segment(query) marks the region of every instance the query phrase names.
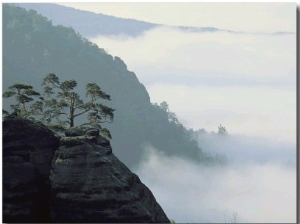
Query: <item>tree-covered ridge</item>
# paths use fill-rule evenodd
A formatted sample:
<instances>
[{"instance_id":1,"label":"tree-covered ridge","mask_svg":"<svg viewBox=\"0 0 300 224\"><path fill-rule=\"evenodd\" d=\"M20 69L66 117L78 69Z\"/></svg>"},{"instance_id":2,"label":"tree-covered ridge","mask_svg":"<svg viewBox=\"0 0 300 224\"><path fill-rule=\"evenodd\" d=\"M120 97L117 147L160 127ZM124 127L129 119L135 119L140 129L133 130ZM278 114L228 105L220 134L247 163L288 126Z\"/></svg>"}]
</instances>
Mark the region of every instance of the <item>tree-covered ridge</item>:
<instances>
[{"instance_id":1,"label":"tree-covered ridge","mask_svg":"<svg viewBox=\"0 0 300 224\"><path fill-rule=\"evenodd\" d=\"M76 9L56 4L50 3L18 3L19 6L28 9L32 9L46 16L56 25L71 26L77 31L87 37L94 37L100 35L120 35L120 34L132 36L139 36L144 32L159 26L159 24L150 23L133 19L125 19L99 13L95 13Z\"/></svg>"},{"instance_id":2,"label":"tree-covered ridge","mask_svg":"<svg viewBox=\"0 0 300 224\"><path fill-rule=\"evenodd\" d=\"M68 66L72 65L69 59L75 56L84 63L84 61L89 61L89 64L99 62L104 64L112 58L106 54L104 50L99 48L94 44L89 41L78 34L71 28L60 26L52 26L52 23L42 16L31 10L27 11L21 8L6 4L3 4L3 41L6 43L3 47L3 59L15 64L11 65L23 69L27 71L39 73L39 69L44 67L50 70L56 69L54 65ZM12 57L14 60L10 60Z\"/></svg>"},{"instance_id":3,"label":"tree-covered ridge","mask_svg":"<svg viewBox=\"0 0 300 224\"><path fill-rule=\"evenodd\" d=\"M45 74L54 73L63 80L70 80L75 79L77 83L77 92L85 101L85 83L96 83L101 87L102 91L109 94L112 100L106 103L108 107L116 109L114 116L114 122L109 126L102 125L109 128L113 137L111 143L116 155L127 165L131 167L137 164L141 158L145 144L150 144L169 155L175 155L197 160L208 160L208 158L191 138L189 131L179 123L175 116L168 109L164 104L160 105L152 104L147 90L139 81L134 73L127 70L126 64L118 57L113 57L97 46L78 34L71 28L60 26L53 26L49 20L33 11L28 11L10 4L3 4L3 90L17 82L34 86L38 92L43 90L41 84ZM3 106L7 108L13 103L5 100ZM208 157L213 161L214 157Z\"/></svg>"},{"instance_id":4,"label":"tree-covered ridge","mask_svg":"<svg viewBox=\"0 0 300 224\"><path fill-rule=\"evenodd\" d=\"M240 33L233 30L227 30L221 29L214 27L202 27L180 26L170 26L162 24L157 24L149 22L132 19L128 19L111 16L100 13L96 13L88 11L81 10L70 7L66 7L58 4L48 3L18 3L18 5L28 10L32 9L52 20L53 24L57 25L70 26L74 28L78 32L86 37L95 37L101 35L107 36L114 35L124 35L136 37L142 35L146 32L158 27L166 27L178 30L185 32L194 32L198 33L209 32L229 32Z\"/></svg>"}]
</instances>

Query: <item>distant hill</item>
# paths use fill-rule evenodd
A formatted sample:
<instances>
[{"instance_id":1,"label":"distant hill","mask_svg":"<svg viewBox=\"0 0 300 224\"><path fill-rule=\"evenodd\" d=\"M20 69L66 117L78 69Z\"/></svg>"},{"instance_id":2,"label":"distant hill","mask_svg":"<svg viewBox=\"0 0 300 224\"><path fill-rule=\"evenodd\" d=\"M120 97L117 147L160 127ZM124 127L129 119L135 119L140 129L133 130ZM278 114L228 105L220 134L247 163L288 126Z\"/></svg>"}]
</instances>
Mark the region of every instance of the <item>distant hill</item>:
<instances>
[{"instance_id":1,"label":"distant hill","mask_svg":"<svg viewBox=\"0 0 300 224\"><path fill-rule=\"evenodd\" d=\"M19 6L24 8L28 10L32 9L45 16L52 21L53 25L61 25L69 27L70 26L85 37L94 37L98 35L118 35L123 34L133 36L139 36L144 32L160 25L136 20L132 19L125 19L107 15L85 11L63 6L57 4L45 3L18 3Z\"/></svg>"},{"instance_id":2,"label":"distant hill","mask_svg":"<svg viewBox=\"0 0 300 224\"><path fill-rule=\"evenodd\" d=\"M140 83L134 72L128 71L125 63L118 57L112 57L101 48L81 36L73 29L59 25L53 26L51 21L31 10L29 11L11 4L3 4L3 91L16 82L26 83L34 86L38 91L42 91L41 83L43 78L50 73L56 73L62 81L69 79L75 79L78 83L78 92L84 97L84 86L89 82L95 82L107 93L111 96L111 103L106 105L116 109L114 123L105 126L111 131L113 138L111 142L114 152L127 166L132 167L138 164L141 160L145 144L153 146L170 156L175 155L200 162L215 161L213 157L205 155L198 146L196 141L191 139L190 132L178 122L176 115L169 110L167 104L152 104L148 93L144 85ZM12 102L7 99L3 99L3 106L6 110Z\"/></svg>"},{"instance_id":3,"label":"distant hill","mask_svg":"<svg viewBox=\"0 0 300 224\"><path fill-rule=\"evenodd\" d=\"M224 30L213 27L198 27L176 26L167 26L163 24L156 24L137 20L133 19L127 19L110 16L99 13L95 13L76 9L69 7L62 6L57 4L43 3L18 3L19 6L27 9L31 9L35 10L39 13L51 20L54 25L61 25L69 27L70 26L74 28L78 32L84 36L89 38L94 37L98 35L118 35L123 34L131 36L138 36L143 34L143 32L147 31L160 26L172 27L183 31L196 32L213 32L222 31L233 32L235 31Z\"/></svg>"}]
</instances>

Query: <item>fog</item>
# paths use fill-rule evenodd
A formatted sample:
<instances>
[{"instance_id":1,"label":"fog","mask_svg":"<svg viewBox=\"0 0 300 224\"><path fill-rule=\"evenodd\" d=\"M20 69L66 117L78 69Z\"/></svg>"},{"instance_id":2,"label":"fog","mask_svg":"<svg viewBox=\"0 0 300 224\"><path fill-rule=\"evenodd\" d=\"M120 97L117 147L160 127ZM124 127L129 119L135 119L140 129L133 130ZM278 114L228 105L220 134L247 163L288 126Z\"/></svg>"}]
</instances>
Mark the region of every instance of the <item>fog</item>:
<instances>
[{"instance_id":1,"label":"fog","mask_svg":"<svg viewBox=\"0 0 300 224\"><path fill-rule=\"evenodd\" d=\"M296 24L295 15L296 17L295 3L278 2L270 4L269 2L216 2L175 2L146 2L121 2L115 3L110 2L84 3L65 2L59 4L76 8L124 18L132 18L144 21L161 24L179 26L193 26L198 27L209 26L226 29L233 30L264 31L270 32L279 30L284 31L288 31L295 30Z\"/></svg>"},{"instance_id":2,"label":"fog","mask_svg":"<svg viewBox=\"0 0 300 224\"><path fill-rule=\"evenodd\" d=\"M161 27L148 32L142 36L135 38L124 36L99 37L91 40L115 56L120 56L125 62L130 70L134 71L140 80L146 87L153 103L167 101L171 110L177 114L181 122L189 128L197 129L202 128L213 132L221 122L232 134L241 134L265 136L284 139L295 142L296 132L296 35L292 34L281 35L259 34L252 34L248 33L238 34L225 32L201 33L183 32L172 28Z\"/></svg>"},{"instance_id":3,"label":"fog","mask_svg":"<svg viewBox=\"0 0 300 224\"><path fill-rule=\"evenodd\" d=\"M238 222L285 222L296 222L296 35L292 34L281 35L219 32L211 33L191 33L163 27L146 32L143 36L135 38L124 36L99 37L92 40L109 53L122 58L130 70L134 71L139 79L146 87L152 102L167 102L171 111L176 113L180 122L187 127L196 130L204 128L208 133L198 136L198 142L202 150L212 153L224 154L228 159L228 165L222 167L204 166L175 157L166 157L158 150L149 145L143 161L135 171L151 190L169 218L179 222L232 222L235 214ZM221 136L210 132L216 131L220 123L227 128L229 135Z\"/></svg>"},{"instance_id":4,"label":"fog","mask_svg":"<svg viewBox=\"0 0 300 224\"><path fill-rule=\"evenodd\" d=\"M164 27L160 27L147 32L143 35L136 38L125 36L100 36L91 40L97 43L100 47L103 46L110 54L117 55L126 61L128 68L136 72L141 79L154 75L147 71L150 66L161 72L162 68L172 69L170 73L164 72L163 76L168 75L172 79L172 73L176 71L175 69L183 69L194 70L194 74L175 74L179 76L200 76L205 78L207 72L219 72L218 76L223 76L236 78L237 75L248 80L262 81L271 79L273 80L283 76L286 78L295 78L296 48L295 50L296 38L296 34L276 35L243 33L239 34L224 32L207 32L201 33L185 32L172 28ZM144 66L147 70L143 70Z\"/></svg>"},{"instance_id":5,"label":"fog","mask_svg":"<svg viewBox=\"0 0 300 224\"><path fill-rule=\"evenodd\" d=\"M232 86L221 87L201 86L193 86L169 84L156 84L147 88L151 97L155 102L164 100L168 102L171 110L176 112L182 123L186 126L195 129L204 128L210 131L216 131L217 127L220 123L227 128L230 133L235 134L246 134L252 136L265 136L287 140L294 142L296 141L296 95L295 90L283 89L267 86Z\"/></svg>"},{"instance_id":6,"label":"fog","mask_svg":"<svg viewBox=\"0 0 300 224\"><path fill-rule=\"evenodd\" d=\"M236 149L236 154L233 159L227 166L221 167L215 167L203 166L186 161L180 158L172 157L166 157L157 150L148 145L144 162L135 171L143 182L149 187L164 210L169 218L174 220L178 223L182 222L201 223L222 223L234 221L234 214L236 214L236 222L249 223L281 223L279 222L287 223L296 222L296 187L295 148L291 149L286 149L287 158L292 158L279 163L280 157L273 156L265 161L256 162L255 157L250 156L250 160L245 159L247 155L251 155L251 152L247 151L243 152L242 149L238 152L239 148L229 149L232 153ZM267 146L267 152L271 152L276 143ZM225 155L229 145L222 147ZM258 155L258 149L254 147L256 156ZM243 146L249 147L246 142ZM241 161L237 160L241 156ZM260 148L259 150L264 151L264 149ZM255 142L250 142L255 145Z\"/></svg>"}]
</instances>

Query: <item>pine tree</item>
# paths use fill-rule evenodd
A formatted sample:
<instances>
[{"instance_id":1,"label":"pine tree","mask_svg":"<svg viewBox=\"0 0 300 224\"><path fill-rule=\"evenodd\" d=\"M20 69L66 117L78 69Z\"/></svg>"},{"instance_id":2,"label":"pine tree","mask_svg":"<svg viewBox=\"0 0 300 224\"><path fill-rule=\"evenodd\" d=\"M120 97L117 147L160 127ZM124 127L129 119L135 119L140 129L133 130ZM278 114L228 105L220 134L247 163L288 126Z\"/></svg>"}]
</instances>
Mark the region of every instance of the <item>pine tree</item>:
<instances>
[{"instance_id":1,"label":"pine tree","mask_svg":"<svg viewBox=\"0 0 300 224\"><path fill-rule=\"evenodd\" d=\"M55 74L51 73L44 78L42 85L44 85L45 96L45 100L44 102L46 110L44 112L44 119L48 124L52 124L55 119L55 128L64 129L75 126L75 118L82 115L86 114L87 121L79 125L80 126L86 125L95 127L100 129L107 137L111 138L110 132L106 129L101 127L100 123L108 122L112 122L113 120L115 110L103 104L99 103L99 100L110 100L110 95L109 95L102 91L100 87L95 83L88 83L86 86L86 95L89 99L86 103L80 98L79 94L75 92L75 87L77 86L77 82L74 80L67 80L61 83L59 79Z\"/></svg>"},{"instance_id":2,"label":"pine tree","mask_svg":"<svg viewBox=\"0 0 300 224\"><path fill-rule=\"evenodd\" d=\"M7 91L3 93L3 97L8 98L14 96L16 103L10 106L14 111L12 115L38 121L46 125L55 132L62 132L68 128L71 128L75 126L75 119L80 116L86 115L86 122L76 126L91 126L99 129L107 138L111 138L111 135L108 129L101 127L101 123L109 122L110 124L113 120L115 110L99 102L101 100L111 100L109 95L102 91L100 87L95 83L88 83L86 86L86 97L88 98L87 103L83 101L80 96L75 90L77 83L74 79L61 82L56 74L50 73L44 79L42 85L44 85L44 99L39 92L34 90L32 86L25 84L17 83L9 87ZM3 110L3 113L6 117L10 115L8 111Z\"/></svg>"},{"instance_id":3,"label":"pine tree","mask_svg":"<svg viewBox=\"0 0 300 224\"><path fill-rule=\"evenodd\" d=\"M34 119L32 116L43 113L42 112L42 101L43 99L39 93L33 89L34 88L30 85L19 83L15 83L15 84L9 87L7 91L3 93L3 97L5 98L14 97L16 102L15 104L10 105L10 106L13 111L12 115L19 117L27 118L30 119ZM9 112L5 110L3 110L3 114L7 116ZM36 101L35 102L36 99L40 99Z\"/></svg>"}]
</instances>

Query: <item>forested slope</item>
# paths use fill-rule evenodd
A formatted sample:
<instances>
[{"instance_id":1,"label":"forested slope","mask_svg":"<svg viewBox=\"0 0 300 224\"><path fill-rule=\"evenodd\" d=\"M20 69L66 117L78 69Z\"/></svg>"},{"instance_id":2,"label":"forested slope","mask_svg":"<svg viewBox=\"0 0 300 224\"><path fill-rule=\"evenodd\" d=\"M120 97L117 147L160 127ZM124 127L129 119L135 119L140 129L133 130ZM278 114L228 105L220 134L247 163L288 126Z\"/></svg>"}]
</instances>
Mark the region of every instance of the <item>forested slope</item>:
<instances>
[{"instance_id":1,"label":"forested slope","mask_svg":"<svg viewBox=\"0 0 300 224\"><path fill-rule=\"evenodd\" d=\"M101 13L97 13L75 9L70 7L66 7L61 5L49 3L18 3L18 5L28 10L32 9L45 16L52 21L54 25L61 25L69 27L70 26L74 28L78 32L88 38L93 37L100 35L105 36L126 35L135 37L143 35L145 31L146 32L152 29L162 26L172 28L179 30L191 32L216 32L221 31L230 32L234 32L236 31L219 29L215 27L198 27L176 26L170 26L162 24L158 24L132 19L128 19L107 15Z\"/></svg>"},{"instance_id":2,"label":"forested slope","mask_svg":"<svg viewBox=\"0 0 300 224\"><path fill-rule=\"evenodd\" d=\"M28 11L10 4L3 4L3 88L4 92L11 84L17 82L26 83L34 86L37 90L42 91L41 83L43 78L50 73L54 73L59 76L60 80L75 79L78 83L78 92L84 97L84 86L89 82L95 82L107 93L111 96L111 102L107 105L116 109L114 122L106 126L112 132L112 139L111 143L115 153L127 166L132 167L139 162L145 145L149 144L169 155L177 155L199 161L215 160L203 154L197 145L196 141L192 140L188 131L178 121L175 114L170 112L166 104L157 105L152 104L148 93L144 85L139 82L134 72L128 71L125 63L118 57L112 57L101 48L79 35L75 30L61 26L53 26L49 20L32 10ZM3 107L7 109L10 103L6 98L3 103Z\"/></svg>"},{"instance_id":3,"label":"forested slope","mask_svg":"<svg viewBox=\"0 0 300 224\"><path fill-rule=\"evenodd\" d=\"M54 25L72 26L76 31L83 35L87 37L94 37L100 35L122 35L137 36L142 35L142 33L160 25L133 19L125 19L107 15L100 13L96 13L85 11L80 10L56 4L48 3L18 3L19 6L24 8L28 10L32 9L45 16L52 21Z\"/></svg>"}]
</instances>

